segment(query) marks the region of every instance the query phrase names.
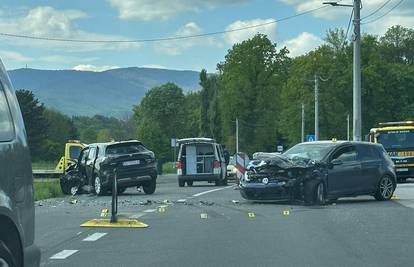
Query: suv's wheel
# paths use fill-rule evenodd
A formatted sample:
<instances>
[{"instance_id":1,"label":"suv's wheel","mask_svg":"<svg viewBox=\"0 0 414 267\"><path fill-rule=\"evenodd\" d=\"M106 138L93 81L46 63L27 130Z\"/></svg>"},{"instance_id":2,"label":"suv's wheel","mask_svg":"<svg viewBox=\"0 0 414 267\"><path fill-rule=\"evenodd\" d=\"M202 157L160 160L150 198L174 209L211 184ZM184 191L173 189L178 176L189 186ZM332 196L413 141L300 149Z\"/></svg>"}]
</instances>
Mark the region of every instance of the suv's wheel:
<instances>
[{"instance_id":1,"label":"suv's wheel","mask_svg":"<svg viewBox=\"0 0 414 267\"><path fill-rule=\"evenodd\" d=\"M228 178L227 173L224 173L224 178L222 182L222 185L226 185L224 186L228 185Z\"/></svg>"},{"instance_id":2,"label":"suv's wheel","mask_svg":"<svg viewBox=\"0 0 414 267\"><path fill-rule=\"evenodd\" d=\"M156 186L156 178L155 180L154 178L149 181L143 184L143 190L145 193L146 194L153 194L155 192Z\"/></svg>"},{"instance_id":3,"label":"suv's wheel","mask_svg":"<svg viewBox=\"0 0 414 267\"><path fill-rule=\"evenodd\" d=\"M193 181L187 181L186 184L187 182L187 186L193 186Z\"/></svg>"},{"instance_id":4,"label":"suv's wheel","mask_svg":"<svg viewBox=\"0 0 414 267\"><path fill-rule=\"evenodd\" d=\"M178 183L179 187L184 187L185 183L184 181L178 180Z\"/></svg>"},{"instance_id":5,"label":"suv's wheel","mask_svg":"<svg viewBox=\"0 0 414 267\"><path fill-rule=\"evenodd\" d=\"M391 198L395 189L394 181L390 177L386 175L387 176L382 177L378 185L377 191L374 196L376 199L380 201L392 199Z\"/></svg>"},{"instance_id":6,"label":"suv's wheel","mask_svg":"<svg viewBox=\"0 0 414 267\"><path fill-rule=\"evenodd\" d=\"M215 186L220 186L222 181L220 178L216 180L215 181Z\"/></svg>"},{"instance_id":7,"label":"suv's wheel","mask_svg":"<svg viewBox=\"0 0 414 267\"><path fill-rule=\"evenodd\" d=\"M320 182L316 187L315 197L316 203L320 205L324 205L325 203L325 187L323 182Z\"/></svg>"},{"instance_id":8,"label":"suv's wheel","mask_svg":"<svg viewBox=\"0 0 414 267\"><path fill-rule=\"evenodd\" d=\"M117 187L118 194L121 194L125 192L127 188L123 187L119 187L118 189Z\"/></svg>"},{"instance_id":9,"label":"suv's wheel","mask_svg":"<svg viewBox=\"0 0 414 267\"><path fill-rule=\"evenodd\" d=\"M71 189L66 181L62 179L60 179L60 185L62 192L66 195L72 194L71 193Z\"/></svg>"},{"instance_id":10,"label":"suv's wheel","mask_svg":"<svg viewBox=\"0 0 414 267\"><path fill-rule=\"evenodd\" d=\"M104 195L105 191L103 187L102 188L102 183L101 179L97 176L96 175L94 182L94 188L96 195L100 196Z\"/></svg>"},{"instance_id":11,"label":"suv's wheel","mask_svg":"<svg viewBox=\"0 0 414 267\"><path fill-rule=\"evenodd\" d=\"M13 267L17 265L17 260L15 259L13 254L6 244L2 241L0 239L0 266L8 266Z\"/></svg>"}]
</instances>

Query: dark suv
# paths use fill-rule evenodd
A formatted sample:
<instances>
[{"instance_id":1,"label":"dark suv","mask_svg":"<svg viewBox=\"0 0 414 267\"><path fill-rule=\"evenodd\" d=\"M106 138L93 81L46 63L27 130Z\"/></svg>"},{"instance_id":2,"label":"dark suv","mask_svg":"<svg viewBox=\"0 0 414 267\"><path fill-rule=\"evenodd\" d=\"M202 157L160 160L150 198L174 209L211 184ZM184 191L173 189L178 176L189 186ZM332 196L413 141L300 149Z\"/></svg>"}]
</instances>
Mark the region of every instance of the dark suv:
<instances>
[{"instance_id":1,"label":"dark suv","mask_svg":"<svg viewBox=\"0 0 414 267\"><path fill-rule=\"evenodd\" d=\"M141 142L135 140L131 141L106 143L98 143L89 145L81 151L77 164L63 177L61 183L68 185L65 191L73 194L76 190L70 181L76 175L83 183L91 186L97 195L102 195L111 190L113 178L116 170L117 174L118 192L122 193L129 187L138 187L142 186L145 193L150 194L155 193L157 174L156 161L154 153L146 148Z\"/></svg>"},{"instance_id":2,"label":"dark suv","mask_svg":"<svg viewBox=\"0 0 414 267\"><path fill-rule=\"evenodd\" d=\"M40 250L34 244L34 219L35 213L34 208L33 181L30 154L26 137L25 129L19 105L12 86L2 63L0 61L0 266L39 266L40 260Z\"/></svg>"}]
</instances>

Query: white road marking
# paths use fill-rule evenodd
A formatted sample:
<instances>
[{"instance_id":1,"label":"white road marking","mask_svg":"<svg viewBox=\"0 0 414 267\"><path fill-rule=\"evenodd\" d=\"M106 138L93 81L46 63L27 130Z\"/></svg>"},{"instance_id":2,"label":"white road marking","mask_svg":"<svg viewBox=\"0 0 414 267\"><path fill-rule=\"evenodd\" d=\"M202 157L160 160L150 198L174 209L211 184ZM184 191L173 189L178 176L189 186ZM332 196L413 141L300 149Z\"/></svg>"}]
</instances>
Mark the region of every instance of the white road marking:
<instances>
[{"instance_id":1,"label":"white road marking","mask_svg":"<svg viewBox=\"0 0 414 267\"><path fill-rule=\"evenodd\" d=\"M186 202L186 199L180 199L175 202L180 203Z\"/></svg>"},{"instance_id":2,"label":"white road marking","mask_svg":"<svg viewBox=\"0 0 414 267\"><path fill-rule=\"evenodd\" d=\"M77 250L62 250L62 251L56 254L49 258L52 259L65 259L70 256L79 251Z\"/></svg>"},{"instance_id":3,"label":"white road marking","mask_svg":"<svg viewBox=\"0 0 414 267\"><path fill-rule=\"evenodd\" d=\"M145 213L136 213L138 214L134 214L130 216L129 215L129 219L137 219L145 215Z\"/></svg>"},{"instance_id":4,"label":"white road marking","mask_svg":"<svg viewBox=\"0 0 414 267\"><path fill-rule=\"evenodd\" d=\"M395 195L398 197L398 200L394 200L404 206L409 208L414 209L414 184L410 183L406 183L408 184L398 184L394 194Z\"/></svg>"},{"instance_id":5,"label":"white road marking","mask_svg":"<svg viewBox=\"0 0 414 267\"><path fill-rule=\"evenodd\" d=\"M108 234L106 233L95 233L89 236L82 240L85 241L96 241L102 237Z\"/></svg>"},{"instance_id":6,"label":"white road marking","mask_svg":"<svg viewBox=\"0 0 414 267\"><path fill-rule=\"evenodd\" d=\"M157 210L155 209L146 209L148 210L144 210L143 212L148 213L154 212Z\"/></svg>"},{"instance_id":7,"label":"white road marking","mask_svg":"<svg viewBox=\"0 0 414 267\"><path fill-rule=\"evenodd\" d=\"M161 205L157 207L161 208L165 208L169 206L166 205Z\"/></svg>"},{"instance_id":8,"label":"white road marking","mask_svg":"<svg viewBox=\"0 0 414 267\"><path fill-rule=\"evenodd\" d=\"M217 191L223 190L234 186L232 185L230 186L224 187L215 189L202 192L192 195L193 197L197 197L205 194L211 193Z\"/></svg>"}]
</instances>

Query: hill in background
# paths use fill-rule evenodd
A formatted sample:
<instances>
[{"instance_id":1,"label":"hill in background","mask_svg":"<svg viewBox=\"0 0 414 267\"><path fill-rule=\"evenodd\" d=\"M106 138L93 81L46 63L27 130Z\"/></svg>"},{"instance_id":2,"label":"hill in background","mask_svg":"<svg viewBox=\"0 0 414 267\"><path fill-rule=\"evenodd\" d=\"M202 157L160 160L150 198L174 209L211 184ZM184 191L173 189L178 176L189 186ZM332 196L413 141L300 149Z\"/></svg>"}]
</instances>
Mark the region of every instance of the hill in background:
<instances>
[{"instance_id":1,"label":"hill in background","mask_svg":"<svg viewBox=\"0 0 414 267\"><path fill-rule=\"evenodd\" d=\"M126 114L131 113L133 106L137 104L143 97L147 91L153 87L169 82L173 82L182 88L185 92L199 90L199 72L161 69L130 67L131 68L122 68L99 72L67 70L42 70L26 68L13 70L9 71L9 75L15 89L24 89L33 91L36 97L48 107L54 108L68 115L75 115L92 116L96 114L108 116L122 117Z\"/></svg>"}]
</instances>

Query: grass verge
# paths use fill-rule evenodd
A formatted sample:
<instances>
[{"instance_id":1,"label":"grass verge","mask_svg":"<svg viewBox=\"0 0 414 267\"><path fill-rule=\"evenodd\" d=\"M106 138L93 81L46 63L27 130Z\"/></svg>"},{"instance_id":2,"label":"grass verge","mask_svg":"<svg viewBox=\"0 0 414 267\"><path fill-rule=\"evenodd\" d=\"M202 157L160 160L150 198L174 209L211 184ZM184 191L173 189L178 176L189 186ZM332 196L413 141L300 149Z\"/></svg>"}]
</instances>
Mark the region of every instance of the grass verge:
<instances>
[{"instance_id":1,"label":"grass verge","mask_svg":"<svg viewBox=\"0 0 414 267\"><path fill-rule=\"evenodd\" d=\"M36 179L34 181L35 201L40 200L51 198L60 197L64 195L61 190L60 185L59 179Z\"/></svg>"},{"instance_id":2,"label":"grass verge","mask_svg":"<svg viewBox=\"0 0 414 267\"><path fill-rule=\"evenodd\" d=\"M167 162L162 165L162 173L165 174L172 174L176 173L175 162Z\"/></svg>"},{"instance_id":3,"label":"grass verge","mask_svg":"<svg viewBox=\"0 0 414 267\"><path fill-rule=\"evenodd\" d=\"M39 170L54 170L57 164L58 163L53 162L43 161L39 161L37 162L32 162L32 169Z\"/></svg>"}]
</instances>

